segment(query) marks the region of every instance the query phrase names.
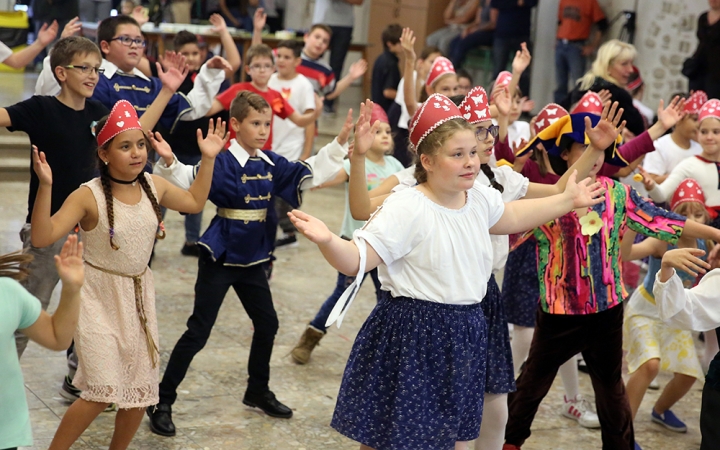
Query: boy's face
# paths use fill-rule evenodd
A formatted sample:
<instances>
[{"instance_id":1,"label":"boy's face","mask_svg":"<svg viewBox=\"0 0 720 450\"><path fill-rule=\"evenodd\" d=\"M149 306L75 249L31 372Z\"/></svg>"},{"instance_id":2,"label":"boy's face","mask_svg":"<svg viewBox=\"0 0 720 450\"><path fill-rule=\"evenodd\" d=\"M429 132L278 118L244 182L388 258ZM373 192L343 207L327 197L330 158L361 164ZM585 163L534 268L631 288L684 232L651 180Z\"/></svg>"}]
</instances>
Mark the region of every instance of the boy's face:
<instances>
[{"instance_id":1,"label":"boy's face","mask_svg":"<svg viewBox=\"0 0 720 450\"><path fill-rule=\"evenodd\" d=\"M389 51L394 54L398 54L402 53L403 49L402 48L402 44L399 42L394 43L388 42L387 45L388 51Z\"/></svg>"},{"instance_id":2,"label":"boy's face","mask_svg":"<svg viewBox=\"0 0 720 450\"><path fill-rule=\"evenodd\" d=\"M188 66L191 71L195 71L199 70L202 64L202 53L199 47L196 43L187 43L181 47L178 51L181 54L186 57L186 62Z\"/></svg>"},{"instance_id":3,"label":"boy's face","mask_svg":"<svg viewBox=\"0 0 720 450\"><path fill-rule=\"evenodd\" d=\"M139 45L133 42L128 46L124 45L118 38L129 38L133 40L140 40L144 42L144 38L141 33L139 27L131 24L122 24L117 27L113 38L110 42L102 41L100 46L106 55L106 59L110 62L118 66L122 71L132 71L139 63L144 53L144 45Z\"/></svg>"},{"instance_id":4,"label":"boy's face","mask_svg":"<svg viewBox=\"0 0 720 450\"><path fill-rule=\"evenodd\" d=\"M295 72L295 68L301 63L301 58L296 58L292 50L287 48L282 47L277 49L276 63L278 74L284 77L293 75Z\"/></svg>"},{"instance_id":5,"label":"boy's face","mask_svg":"<svg viewBox=\"0 0 720 450\"><path fill-rule=\"evenodd\" d=\"M77 95L87 98L93 97L92 96L100 74L95 70L101 67L101 59L99 55L95 53L90 53L86 54L76 54L69 65L74 68L62 67L56 67L56 73L64 88Z\"/></svg>"},{"instance_id":6,"label":"boy's face","mask_svg":"<svg viewBox=\"0 0 720 450\"><path fill-rule=\"evenodd\" d=\"M259 112L251 107L249 113L241 122L231 117L231 126L236 134L236 140L246 149L262 149L265 145L270 133L272 122L272 113L270 107Z\"/></svg>"},{"instance_id":7,"label":"boy's face","mask_svg":"<svg viewBox=\"0 0 720 450\"><path fill-rule=\"evenodd\" d=\"M698 140L698 114L688 114L682 118L676 126L676 130L684 137L687 139Z\"/></svg>"},{"instance_id":8,"label":"boy's face","mask_svg":"<svg viewBox=\"0 0 720 450\"><path fill-rule=\"evenodd\" d=\"M328 48L330 40L330 35L322 29L317 28L310 33L304 36L305 47L304 48L305 53L312 59L317 59L321 57Z\"/></svg>"},{"instance_id":9,"label":"boy's face","mask_svg":"<svg viewBox=\"0 0 720 450\"><path fill-rule=\"evenodd\" d=\"M274 70L274 65L272 59L264 56L256 56L250 61L246 67L247 73L251 76L253 83L260 87L265 87L267 84Z\"/></svg>"}]
</instances>

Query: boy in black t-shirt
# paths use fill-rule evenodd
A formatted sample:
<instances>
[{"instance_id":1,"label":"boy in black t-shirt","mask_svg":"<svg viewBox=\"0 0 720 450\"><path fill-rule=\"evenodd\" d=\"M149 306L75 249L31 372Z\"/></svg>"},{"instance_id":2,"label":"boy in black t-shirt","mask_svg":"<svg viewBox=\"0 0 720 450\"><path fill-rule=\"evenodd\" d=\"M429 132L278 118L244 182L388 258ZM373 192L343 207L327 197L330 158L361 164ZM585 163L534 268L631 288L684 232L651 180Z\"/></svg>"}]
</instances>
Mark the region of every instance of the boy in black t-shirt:
<instances>
[{"instance_id":1,"label":"boy in black t-shirt","mask_svg":"<svg viewBox=\"0 0 720 450\"><path fill-rule=\"evenodd\" d=\"M97 147L93 126L99 120L110 112L101 102L90 99L102 70L100 49L93 42L83 37L72 36L60 40L53 49L50 59L53 74L62 88L58 96L36 96L6 108L0 108L0 127L6 127L11 131L25 131L29 136L32 144L45 153L49 164L55 168L52 190L51 215L58 211L66 198L83 183L97 175L95 154ZM54 255L58 254L64 242L64 237L49 247L37 248L31 245L30 220L39 184L38 178L30 167L31 176L26 223L20 232L24 253L34 255L29 267L29 276L23 283L24 287L41 301L43 309L47 308L53 290L59 280L54 263ZM140 120L145 130L150 131L155 125L167 103L168 96L164 95L151 105ZM174 93L186 74L176 69L171 69L161 74L164 88ZM78 393L70 383L73 374L71 373L61 394L68 400L75 400ZM17 351L21 356L27 344L27 336L16 334Z\"/></svg>"},{"instance_id":2,"label":"boy in black t-shirt","mask_svg":"<svg viewBox=\"0 0 720 450\"><path fill-rule=\"evenodd\" d=\"M371 98L373 102L379 104L387 113L390 106L392 105L397 94L397 87L401 78L399 67L399 56L402 52L402 47L400 43L400 39L402 32L402 27L398 24L390 24L382 33L382 39L384 51L376 60L373 67L371 87Z\"/></svg>"}]
</instances>

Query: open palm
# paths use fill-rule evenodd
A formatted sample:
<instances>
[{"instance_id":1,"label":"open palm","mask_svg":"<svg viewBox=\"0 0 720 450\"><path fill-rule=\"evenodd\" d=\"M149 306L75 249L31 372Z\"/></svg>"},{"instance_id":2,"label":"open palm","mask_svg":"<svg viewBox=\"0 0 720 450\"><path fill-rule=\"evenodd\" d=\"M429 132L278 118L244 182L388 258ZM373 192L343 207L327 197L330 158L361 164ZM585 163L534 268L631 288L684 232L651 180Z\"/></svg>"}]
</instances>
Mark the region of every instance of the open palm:
<instances>
[{"instance_id":1,"label":"open palm","mask_svg":"<svg viewBox=\"0 0 720 450\"><path fill-rule=\"evenodd\" d=\"M84 281L83 244L78 241L77 235L69 235L62 248L60 254L54 257L56 269L64 287L71 287L77 289L81 287Z\"/></svg>"},{"instance_id":2,"label":"open palm","mask_svg":"<svg viewBox=\"0 0 720 450\"><path fill-rule=\"evenodd\" d=\"M32 147L33 149L32 157L33 161L33 168L40 181L40 184L45 185L52 185L52 171L47 161L46 156L44 152L39 152L37 147L33 145Z\"/></svg>"},{"instance_id":3,"label":"open palm","mask_svg":"<svg viewBox=\"0 0 720 450\"><path fill-rule=\"evenodd\" d=\"M610 146L621 132L625 125L624 121L617 127L624 111L623 107L618 110L618 102L614 102L611 106L609 102L605 102L600 120L595 127L592 127L589 117L585 117L586 133L593 147L598 150L603 150Z\"/></svg>"},{"instance_id":4,"label":"open palm","mask_svg":"<svg viewBox=\"0 0 720 450\"><path fill-rule=\"evenodd\" d=\"M590 207L602 202L604 198L605 189L601 187L600 183L593 183L589 177L576 183L577 171L574 171L569 178L565 190L565 194L571 196L573 203L573 209L588 207Z\"/></svg>"},{"instance_id":5,"label":"open palm","mask_svg":"<svg viewBox=\"0 0 720 450\"><path fill-rule=\"evenodd\" d=\"M307 238L314 243L319 244L327 243L331 241L333 235L324 222L304 212L295 209L288 213L288 216L295 227Z\"/></svg>"},{"instance_id":6,"label":"open palm","mask_svg":"<svg viewBox=\"0 0 720 450\"><path fill-rule=\"evenodd\" d=\"M664 107L664 101L660 99L657 115L658 113L658 121L662 124L664 128L669 129L677 124L683 116L683 109L686 101L678 96L675 96L671 101L667 108Z\"/></svg>"},{"instance_id":7,"label":"open palm","mask_svg":"<svg viewBox=\"0 0 720 450\"><path fill-rule=\"evenodd\" d=\"M198 128L197 133L198 145L203 156L214 158L225 146L229 138L229 133L226 132L226 122L225 122L218 118L214 124L212 120L209 121L207 137L203 138L202 135L202 131Z\"/></svg>"}]
</instances>

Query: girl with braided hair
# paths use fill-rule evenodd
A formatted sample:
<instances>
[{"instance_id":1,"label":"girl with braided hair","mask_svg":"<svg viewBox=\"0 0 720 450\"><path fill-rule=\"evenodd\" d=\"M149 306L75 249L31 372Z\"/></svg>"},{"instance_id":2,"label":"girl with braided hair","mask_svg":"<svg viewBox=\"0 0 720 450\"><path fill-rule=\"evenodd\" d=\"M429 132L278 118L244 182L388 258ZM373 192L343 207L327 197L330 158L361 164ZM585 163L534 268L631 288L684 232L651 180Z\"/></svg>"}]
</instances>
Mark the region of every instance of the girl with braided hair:
<instances>
[{"instance_id":1,"label":"girl with braided hair","mask_svg":"<svg viewBox=\"0 0 720 450\"><path fill-rule=\"evenodd\" d=\"M75 341L79 362L75 383L82 391L81 398L73 403L63 418L50 447L54 449L68 449L97 416L112 402L118 405L116 425L110 448L123 449L128 446L139 426L145 408L158 402L159 358L157 324L152 273L147 266L155 239L165 235L160 206L188 213L197 213L204 207L210 188L215 158L227 141L224 122L210 123L207 138L198 130L198 144L204 156L194 184L185 191L156 176L144 173L151 140L156 146L164 143L159 133L150 139L145 135L132 105L124 100L115 104L109 116L97 124L99 177L87 182L71 194L57 213L50 216L52 172L43 153L34 148L33 165L41 183L32 215L32 242L35 247L47 246L66 234L78 223L85 250L86 281L81 292L82 301Z\"/></svg>"}]
</instances>

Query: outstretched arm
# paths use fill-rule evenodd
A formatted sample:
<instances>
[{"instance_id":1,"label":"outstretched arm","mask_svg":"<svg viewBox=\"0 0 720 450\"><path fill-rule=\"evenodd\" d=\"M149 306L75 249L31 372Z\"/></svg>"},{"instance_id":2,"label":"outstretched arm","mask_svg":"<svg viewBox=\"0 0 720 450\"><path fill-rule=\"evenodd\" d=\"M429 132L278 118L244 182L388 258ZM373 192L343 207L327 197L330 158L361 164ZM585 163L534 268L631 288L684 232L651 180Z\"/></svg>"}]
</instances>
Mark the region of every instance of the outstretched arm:
<instances>
[{"instance_id":1,"label":"outstretched arm","mask_svg":"<svg viewBox=\"0 0 720 450\"><path fill-rule=\"evenodd\" d=\"M233 75L241 67L241 56L233 38L228 31L226 23L223 17L219 14L215 13L210 16L209 20L213 27L211 30L219 35L221 43L225 53L225 58L230 66L230 68L225 68L226 76L227 79L232 79Z\"/></svg>"},{"instance_id":2,"label":"outstretched arm","mask_svg":"<svg viewBox=\"0 0 720 450\"><path fill-rule=\"evenodd\" d=\"M360 59L351 65L347 75L337 82L334 90L325 97L329 100L332 100L336 98L356 80L364 75L368 67L367 61Z\"/></svg>"},{"instance_id":3,"label":"outstretched arm","mask_svg":"<svg viewBox=\"0 0 720 450\"><path fill-rule=\"evenodd\" d=\"M403 79L404 83L403 90L404 102L409 115L412 118L418 107L417 102L417 94L415 84L416 81L414 68L416 59L416 56L414 48L415 38L413 31L409 28L404 28L400 40L404 54L405 66L404 64Z\"/></svg>"},{"instance_id":4,"label":"outstretched arm","mask_svg":"<svg viewBox=\"0 0 720 450\"><path fill-rule=\"evenodd\" d=\"M35 57L55 39L58 31L58 25L57 21L53 21L50 25L44 23L41 28L36 39L32 44L13 54L1 62L11 67L18 69L23 69L34 60Z\"/></svg>"},{"instance_id":5,"label":"outstretched arm","mask_svg":"<svg viewBox=\"0 0 720 450\"><path fill-rule=\"evenodd\" d=\"M160 119L168 103L182 83L187 75L188 69L184 56L178 53L172 52L166 52L165 59L165 66L168 70L164 70L162 65L156 62L156 66L158 73L158 77L162 83L162 88L155 99L145 112L139 119L145 133L151 133L157 123Z\"/></svg>"}]
</instances>

